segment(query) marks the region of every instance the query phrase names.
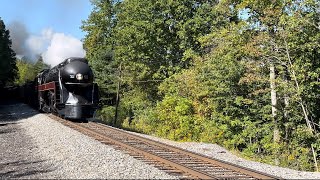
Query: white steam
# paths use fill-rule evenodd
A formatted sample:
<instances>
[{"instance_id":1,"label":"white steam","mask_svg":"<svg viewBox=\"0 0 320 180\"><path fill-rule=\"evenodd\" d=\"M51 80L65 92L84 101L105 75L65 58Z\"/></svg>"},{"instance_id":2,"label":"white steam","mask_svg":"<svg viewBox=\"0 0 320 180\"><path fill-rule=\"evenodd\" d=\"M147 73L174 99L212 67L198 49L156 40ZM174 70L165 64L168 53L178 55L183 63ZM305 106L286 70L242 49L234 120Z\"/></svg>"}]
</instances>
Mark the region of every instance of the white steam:
<instances>
[{"instance_id":1,"label":"white steam","mask_svg":"<svg viewBox=\"0 0 320 180\"><path fill-rule=\"evenodd\" d=\"M46 51L46 49L51 41L54 34L53 30L51 29L44 29L43 31L42 29L41 35L38 36L34 35L29 36L25 43L32 55L33 54L41 54Z\"/></svg>"},{"instance_id":2,"label":"white steam","mask_svg":"<svg viewBox=\"0 0 320 180\"><path fill-rule=\"evenodd\" d=\"M59 63L63 60L69 57L83 57L85 56L85 52L83 49L82 42L79 40L71 36L66 35L62 33L54 33L49 46L46 51L42 54L43 56L44 62L53 66L58 64Z\"/></svg>"},{"instance_id":3,"label":"white steam","mask_svg":"<svg viewBox=\"0 0 320 180\"><path fill-rule=\"evenodd\" d=\"M32 35L28 32L23 23L18 22L14 22L9 25L10 34L13 44L12 48L16 53L18 57L24 57L29 60L36 61L40 54L42 55L44 62L52 66L52 67L58 64L68 57L85 57L85 52L83 48L82 42L78 39L70 35L66 35L63 33L56 33L50 28L43 29L40 35Z\"/></svg>"}]
</instances>

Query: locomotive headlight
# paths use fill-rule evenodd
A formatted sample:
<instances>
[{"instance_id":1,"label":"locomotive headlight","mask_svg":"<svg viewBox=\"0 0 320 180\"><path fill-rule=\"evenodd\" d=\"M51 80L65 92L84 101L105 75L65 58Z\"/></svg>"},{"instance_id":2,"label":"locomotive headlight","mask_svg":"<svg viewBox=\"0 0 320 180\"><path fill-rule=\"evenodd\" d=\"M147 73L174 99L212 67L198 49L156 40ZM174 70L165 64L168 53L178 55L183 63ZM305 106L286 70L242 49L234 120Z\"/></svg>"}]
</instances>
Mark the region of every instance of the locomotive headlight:
<instances>
[{"instance_id":1,"label":"locomotive headlight","mask_svg":"<svg viewBox=\"0 0 320 180\"><path fill-rule=\"evenodd\" d=\"M83 79L83 75L79 73L77 74L76 75L76 79L78 80L82 80Z\"/></svg>"}]
</instances>

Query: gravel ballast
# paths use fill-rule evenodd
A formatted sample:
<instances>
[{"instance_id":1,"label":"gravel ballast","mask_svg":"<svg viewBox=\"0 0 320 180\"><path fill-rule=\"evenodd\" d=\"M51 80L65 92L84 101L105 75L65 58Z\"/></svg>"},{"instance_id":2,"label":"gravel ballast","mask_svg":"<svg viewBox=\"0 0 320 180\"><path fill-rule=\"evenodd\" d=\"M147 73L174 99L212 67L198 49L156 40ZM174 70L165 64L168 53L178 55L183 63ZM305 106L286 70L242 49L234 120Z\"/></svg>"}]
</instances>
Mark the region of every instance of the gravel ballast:
<instances>
[{"instance_id":1,"label":"gravel ballast","mask_svg":"<svg viewBox=\"0 0 320 180\"><path fill-rule=\"evenodd\" d=\"M36 113L30 111L28 113L21 111L17 113L13 113L12 109L21 107L20 105L16 106L8 105L0 105L0 179L17 178L30 178L51 177L45 175L47 174L55 169L55 164L50 164L46 159L39 156L34 152L38 151L37 145L33 143L31 137L27 136L25 129L20 126L21 121L19 120L27 117L32 116Z\"/></svg>"},{"instance_id":2,"label":"gravel ballast","mask_svg":"<svg viewBox=\"0 0 320 180\"><path fill-rule=\"evenodd\" d=\"M133 132L129 132L136 135L148 138L157 141L170 145L178 147L193 152L207 156L217 159L249 168L255 170L269 174L280 178L287 179L320 179L320 172L309 172L293 170L288 168L284 168L248 160L238 157L230 152L224 148L216 144L201 143L191 142L177 142L152 136L137 133Z\"/></svg>"},{"instance_id":3,"label":"gravel ballast","mask_svg":"<svg viewBox=\"0 0 320 180\"><path fill-rule=\"evenodd\" d=\"M25 158L30 159L30 162L36 161L42 162L39 172L29 173L24 173L20 175L16 175L9 169L5 171L1 170L0 178L42 178L46 179L50 178L75 179L95 179L99 178L108 179L174 179L175 177L169 175L164 172L133 158L130 156L92 139L53 120L43 114L33 114L28 117L19 119L15 129L21 133L16 135L11 139L7 138L2 144L7 144L7 147L1 147L2 149L10 146L14 149L21 146L22 147L13 152L7 151L1 154L1 166L6 164L2 157L5 156L11 156L5 159L14 159L14 161L20 163ZM25 112L34 113L34 111L25 105L20 104L11 107L10 112ZM23 152L20 158L16 159L14 158L21 149L26 149L27 153ZM31 171L37 168L27 164L25 168ZM18 166L19 169L24 167ZM14 115L19 117L19 114ZM20 137L24 137L19 140Z\"/></svg>"},{"instance_id":4,"label":"gravel ballast","mask_svg":"<svg viewBox=\"0 0 320 180\"><path fill-rule=\"evenodd\" d=\"M24 104L17 104L13 106L0 106L0 147L2 151L0 153L0 178L39 178L88 179L104 178L111 179L171 179L175 178L153 167L131 157L130 156L101 143L76 131L62 125L43 114L39 114ZM134 134L148 138L212 157L260 171L286 179L320 179L320 173L298 171L246 160L236 156L220 146L213 144L186 142L176 142L142 134L134 133Z\"/></svg>"}]
</instances>

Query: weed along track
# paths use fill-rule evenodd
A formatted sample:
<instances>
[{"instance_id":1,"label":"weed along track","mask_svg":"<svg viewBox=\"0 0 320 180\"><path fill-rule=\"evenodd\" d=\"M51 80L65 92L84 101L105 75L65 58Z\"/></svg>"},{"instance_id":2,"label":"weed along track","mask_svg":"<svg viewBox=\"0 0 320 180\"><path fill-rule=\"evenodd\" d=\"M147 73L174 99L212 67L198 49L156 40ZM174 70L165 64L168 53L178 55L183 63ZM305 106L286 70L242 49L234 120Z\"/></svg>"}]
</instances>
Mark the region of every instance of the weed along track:
<instances>
[{"instance_id":1,"label":"weed along track","mask_svg":"<svg viewBox=\"0 0 320 180\"><path fill-rule=\"evenodd\" d=\"M171 175L177 176L178 178L207 179L279 179L279 178L236 165L211 158L175 147L129 133L123 130L118 129L102 124L93 122L83 123L76 123L65 120L53 115L48 115L53 119L67 126L93 138L105 144L111 145L116 149L120 150L142 161L166 172Z\"/></svg>"}]
</instances>

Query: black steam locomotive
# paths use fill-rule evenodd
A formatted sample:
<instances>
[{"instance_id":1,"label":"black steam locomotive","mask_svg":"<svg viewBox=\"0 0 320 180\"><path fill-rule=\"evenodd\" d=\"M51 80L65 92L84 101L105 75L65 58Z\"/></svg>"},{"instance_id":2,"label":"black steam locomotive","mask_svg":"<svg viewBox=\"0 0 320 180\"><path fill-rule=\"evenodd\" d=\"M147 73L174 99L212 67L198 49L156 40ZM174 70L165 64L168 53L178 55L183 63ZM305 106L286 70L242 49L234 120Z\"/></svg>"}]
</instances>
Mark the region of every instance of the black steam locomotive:
<instances>
[{"instance_id":1,"label":"black steam locomotive","mask_svg":"<svg viewBox=\"0 0 320 180\"><path fill-rule=\"evenodd\" d=\"M91 69L88 64L87 60L83 58L72 57L65 60L53 68L44 70L38 74L34 82L33 81L37 98L37 102L34 103L40 111L45 112L57 113L59 115L67 119L83 119L92 117L98 103L98 89L97 85L93 81L93 73Z\"/></svg>"}]
</instances>

